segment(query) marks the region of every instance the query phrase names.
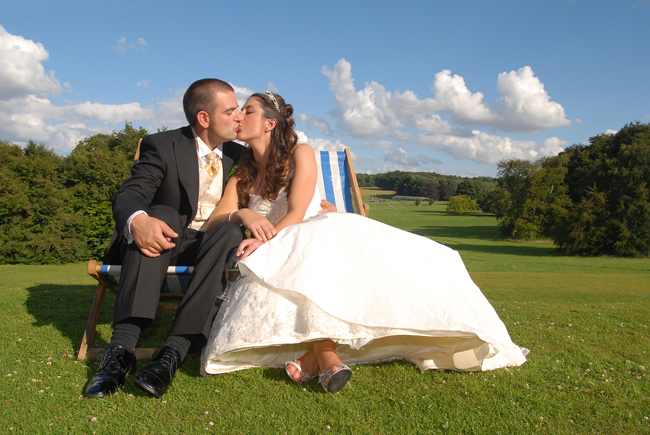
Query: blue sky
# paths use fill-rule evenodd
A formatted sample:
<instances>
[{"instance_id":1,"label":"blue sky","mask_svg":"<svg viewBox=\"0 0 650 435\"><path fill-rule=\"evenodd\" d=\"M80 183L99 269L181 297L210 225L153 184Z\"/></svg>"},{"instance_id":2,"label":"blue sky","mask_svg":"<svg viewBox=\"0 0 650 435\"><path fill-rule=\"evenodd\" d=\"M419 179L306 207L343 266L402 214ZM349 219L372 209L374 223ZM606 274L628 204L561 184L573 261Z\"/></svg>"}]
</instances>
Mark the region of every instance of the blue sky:
<instances>
[{"instance_id":1,"label":"blue sky","mask_svg":"<svg viewBox=\"0 0 650 435\"><path fill-rule=\"evenodd\" d=\"M54 0L23 0L0 3L0 139L23 145L30 139L46 144L64 156L84 137L123 128L125 120L154 132L160 127L176 128L185 124L181 106L182 93L193 80L217 76L233 85L241 102L251 93L270 89L281 94L296 109L297 129L317 149L353 149L357 172L428 171L465 176L496 176L498 161L511 158L533 159L558 153L566 146L587 141L591 136L617 130L631 121L650 122L650 0L442 1L330 1L242 2L115 0L58 1Z\"/></svg>"}]
</instances>

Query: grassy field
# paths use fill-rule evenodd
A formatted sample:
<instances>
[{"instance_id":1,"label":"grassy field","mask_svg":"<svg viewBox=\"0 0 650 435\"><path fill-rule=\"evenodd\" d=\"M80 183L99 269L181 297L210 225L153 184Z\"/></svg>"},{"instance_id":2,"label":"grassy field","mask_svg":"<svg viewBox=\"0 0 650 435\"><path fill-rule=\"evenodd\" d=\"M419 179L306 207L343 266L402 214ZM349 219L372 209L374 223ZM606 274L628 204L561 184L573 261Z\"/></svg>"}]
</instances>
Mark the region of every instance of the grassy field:
<instances>
[{"instance_id":1,"label":"grassy field","mask_svg":"<svg viewBox=\"0 0 650 435\"><path fill-rule=\"evenodd\" d=\"M288 383L282 370L254 369L223 376L201 378L198 358L185 362L168 393L160 400L143 396L128 380L125 390L104 400L90 400L79 398L97 368L97 361L75 362L75 358L94 292L94 282L85 275L85 265L47 266L0 266L0 348L4 351L0 363L0 432L5 433L331 433L442 433L447 434L490 433L517 434L540 433L650 433L650 388L646 368L650 366L650 337L648 311L650 300L650 259L572 258L558 256L550 243L520 243L500 239L493 216L460 216L444 213L445 204L370 203L372 218L445 243L460 252L471 274L501 316L516 343L532 350L527 363L520 367L481 373L421 372L404 362L358 366L350 383L339 395L326 395L314 381L304 388ZM100 321L99 343L110 338L113 296L108 294ZM166 325L148 333L144 340L154 347ZM392 197L392 193L366 189L365 200L375 196ZM435 283L435 269L425 278Z\"/></svg>"}]
</instances>

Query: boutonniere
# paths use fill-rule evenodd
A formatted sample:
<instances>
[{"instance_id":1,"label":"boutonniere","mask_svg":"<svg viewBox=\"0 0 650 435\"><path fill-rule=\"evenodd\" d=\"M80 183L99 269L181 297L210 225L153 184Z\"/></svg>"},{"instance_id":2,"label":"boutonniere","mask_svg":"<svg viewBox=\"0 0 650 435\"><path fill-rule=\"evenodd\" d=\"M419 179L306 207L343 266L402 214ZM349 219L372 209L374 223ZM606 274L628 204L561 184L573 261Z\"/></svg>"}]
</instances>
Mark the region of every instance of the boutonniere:
<instances>
[{"instance_id":1,"label":"boutonniere","mask_svg":"<svg viewBox=\"0 0 650 435\"><path fill-rule=\"evenodd\" d=\"M238 179L240 178L239 171L239 169L240 165L234 165L229 174L228 178L233 177L231 176L236 175Z\"/></svg>"}]
</instances>

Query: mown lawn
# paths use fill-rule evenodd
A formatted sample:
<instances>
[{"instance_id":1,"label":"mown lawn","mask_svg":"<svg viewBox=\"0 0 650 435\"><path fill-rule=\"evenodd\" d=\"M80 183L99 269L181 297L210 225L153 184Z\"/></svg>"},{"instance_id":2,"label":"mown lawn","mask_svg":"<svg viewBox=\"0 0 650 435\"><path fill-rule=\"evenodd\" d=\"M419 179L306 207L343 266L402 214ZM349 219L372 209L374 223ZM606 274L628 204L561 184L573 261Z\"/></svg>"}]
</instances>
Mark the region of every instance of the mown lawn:
<instances>
[{"instance_id":1,"label":"mown lawn","mask_svg":"<svg viewBox=\"0 0 650 435\"><path fill-rule=\"evenodd\" d=\"M94 292L94 282L85 275L85 265L47 266L0 266L0 348L4 351L0 363L0 431L4 433L347 433L466 433L650 433L650 388L646 371L650 364L650 340L648 308L650 301L650 259L570 258L557 255L550 243L521 243L499 239L495 218L488 216L460 216L444 213L445 204L370 203L372 218L432 238L459 250L472 276L499 313L516 343L532 350L527 363L520 367L481 373L431 372L421 373L404 361L356 367L350 385L337 395L326 395L314 381L304 389L288 383L280 369L255 369L206 379L199 375L199 359L187 360L169 392L160 400L142 395L128 380L125 390L107 399L91 400L79 398L97 368L97 361L75 362L75 358ZM97 340L100 344L110 337L113 296L108 294ZM166 325L143 338L154 347ZM422 276L435 284L435 265ZM389 198L393 195L372 191Z\"/></svg>"}]
</instances>

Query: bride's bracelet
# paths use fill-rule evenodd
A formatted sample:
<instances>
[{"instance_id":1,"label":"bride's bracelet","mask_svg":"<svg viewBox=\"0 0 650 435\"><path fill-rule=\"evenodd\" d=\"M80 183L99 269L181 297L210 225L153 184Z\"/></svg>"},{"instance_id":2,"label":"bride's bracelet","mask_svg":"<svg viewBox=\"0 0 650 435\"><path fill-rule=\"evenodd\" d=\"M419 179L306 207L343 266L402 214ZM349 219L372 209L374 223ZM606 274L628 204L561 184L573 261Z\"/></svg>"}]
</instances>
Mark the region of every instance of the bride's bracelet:
<instances>
[{"instance_id":1,"label":"bride's bracelet","mask_svg":"<svg viewBox=\"0 0 650 435\"><path fill-rule=\"evenodd\" d=\"M228 221L231 222L232 222L231 218L233 214L234 213L239 210L236 210L238 209L231 211L228 216Z\"/></svg>"}]
</instances>

